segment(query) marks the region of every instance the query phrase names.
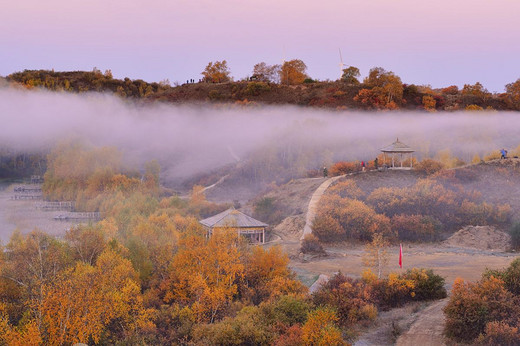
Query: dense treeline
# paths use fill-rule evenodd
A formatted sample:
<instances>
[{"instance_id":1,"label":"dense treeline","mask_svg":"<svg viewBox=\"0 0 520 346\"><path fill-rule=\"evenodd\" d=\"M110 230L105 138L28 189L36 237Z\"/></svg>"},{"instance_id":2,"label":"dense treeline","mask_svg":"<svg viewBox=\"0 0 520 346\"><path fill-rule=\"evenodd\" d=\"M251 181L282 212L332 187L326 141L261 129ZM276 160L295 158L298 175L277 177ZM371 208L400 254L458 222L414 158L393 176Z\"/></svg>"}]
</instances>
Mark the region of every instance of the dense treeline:
<instances>
[{"instance_id":1,"label":"dense treeline","mask_svg":"<svg viewBox=\"0 0 520 346\"><path fill-rule=\"evenodd\" d=\"M475 191L465 191L458 181L463 178L457 176L454 171L441 171L434 175L420 180L412 187L398 188L384 187L378 188L367 195L359 189L353 180L346 180L331 187L321 201L312 227L315 234L323 241L331 241L351 239L371 240L375 234L383 234L386 238L413 241L431 241L440 239L443 233L450 233L466 225L493 225L504 227L510 225L511 209L509 205L492 205L483 201L481 195Z\"/></svg>"},{"instance_id":2,"label":"dense treeline","mask_svg":"<svg viewBox=\"0 0 520 346\"><path fill-rule=\"evenodd\" d=\"M448 305L444 309L446 320L445 332L447 336L455 340L473 344L486 345L520 345L520 332L518 327L520 323L520 259L516 258L509 267L502 270L488 270L482 275L482 279L476 283L466 282L460 278L456 280L453 287Z\"/></svg>"},{"instance_id":3,"label":"dense treeline","mask_svg":"<svg viewBox=\"0 0 520 346\"><path fill-rule=\"evenodd\" d=\"M421 86L404 84L399 77L392 72L379 67L371 69L368 76L361 82L357 79L359 72L355 67L346 68L344 74L338 81L316 81L306 75L306 66L299 60L287 62L282 66L270 66L263 63L255 65L253 76L237 82L232 81L227 66L222 66L222 62L210 63L202 73L203 77L198 83L193 82L171 87L168 81L157 83L148 83L141 80L131 80L127 77L123 80L114 79L110 71L102 72L96 69L92 71L59 72L44 70L27 70L6 76L8 81L19 83L28 88L39 87L59 91L80 92L93 91L114 93L122 97L178 103L191 102L215 102L234 103L238 105L273 104L284 104L341 109L374 109L378 110L407 109L416 109L428 111L485 110L520 110L520 79L505 86L505 93L491 94L481 83L467 84L460 89L456 86L434 89L429 86Z\"/></svg>"},{"instance_id":4,"label":"dense treeline","mask_svg":"<svg viewBox=\"0 0 520 346\"><path fill-rule=\"evenodd\" d=\"M313 345L320 344L343 345L357 323L374 319L379 309L386 309L413 300L434 299L444 296L443 279L426 270L415 270L381 279L367 272L362 280L352 280L341 275L312 296L288 267L289 258L276 246L268 248L250 246L232 230L216 232L209 238L197 219L203 215L216 213L228 207L207 202L200 187L195 187L189 199L162 197L158 182L158 166L151 162L142 177L125 174L119 160L120 154L112 148L85 148L75 142L57 147L48 157L49 167L45 177L45 195L54 199L71 198L87 210L100 210L104 218L99 223L73 227L60 239L36 230L26 235L15 232L0 254L0 344L12 345L31 344L63 345L80 342L90 344L195 344L236 345L240 344ZM336 287L344 292L349 298L337 299Z\"/></svg>"},{"instance_id":5,"label":"dense treeline","mask_svg":"<svg viewBox=\"0 0 520 346\"><path fill-rule=\"evenodd\" d=\"M46 158L44 153L26 153L20 152L18 153L0 149L0 179L16 179L28 177L32 175L36 175L43 176L46 170Z\"/></svg>"},{"instance_id":6,"label":"dense treeline","mask_svg":"<svg viewBox=\"0 0 520 346\"><path fill-rule=\"evenodd\" d=\"M95 68L90 72L84 71L58 72L46 70L26 70L9 75L6 80L20 83L28 88L37 88L39 87L55 91L61 91L74 92L78 93L91 91L102 92L112 92L122 97L141 98L149 97L153 94L160 93L171 88L167 82L157 83L148 83L142 80L132 80L125 78L124 80L114 79L109 69L103 73Z\"/></svg>"}]
</instances>

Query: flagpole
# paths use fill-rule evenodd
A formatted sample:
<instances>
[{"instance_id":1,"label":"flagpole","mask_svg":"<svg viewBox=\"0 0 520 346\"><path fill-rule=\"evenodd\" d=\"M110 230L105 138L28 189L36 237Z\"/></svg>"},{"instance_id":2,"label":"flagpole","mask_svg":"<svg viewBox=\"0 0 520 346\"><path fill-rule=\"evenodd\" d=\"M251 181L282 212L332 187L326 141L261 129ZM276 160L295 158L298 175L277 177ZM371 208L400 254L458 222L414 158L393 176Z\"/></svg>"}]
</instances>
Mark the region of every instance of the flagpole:
<instances>
[{"instance_id":1,"label":"flagpole","mask_svg":"<svg viewBox=\"0 0 520 346\"><path fill-rule=\"evenodd\" d=\"M402 250L402 244L400 243L399 259L399 266L402 270L402 259L403 255Z\"/></svg>"}]
</instances>

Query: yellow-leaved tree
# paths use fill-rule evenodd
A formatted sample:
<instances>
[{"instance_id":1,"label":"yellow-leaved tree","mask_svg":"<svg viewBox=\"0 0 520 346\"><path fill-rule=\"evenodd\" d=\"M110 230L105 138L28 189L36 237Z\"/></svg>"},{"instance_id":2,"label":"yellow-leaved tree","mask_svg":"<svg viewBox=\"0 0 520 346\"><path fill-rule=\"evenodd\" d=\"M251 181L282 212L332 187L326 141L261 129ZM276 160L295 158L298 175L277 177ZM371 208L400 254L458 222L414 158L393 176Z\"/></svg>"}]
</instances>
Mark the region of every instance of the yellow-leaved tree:
<instances>
[{"instance_id":1,"label":"yellow-leaved tree","mask_svg":"<svg viewBox=\"0 0 520 346\"><path fill-rule=\"evenodd\" d=\"M151 320L151 311L144 308L137 275L130 262L111 249L106 249L97 259L95 267L81 261L57 275L54 281L44 286L42 300L32 302L40 319L40 327L46 336L46 343L50 345L70 344L79 342L86 343L91 340L98 344L105 329L110 325L110 333L118 339L122 340L141 331L153 330L154 326Z\"/></svg>"},{"instance_id":2,"label":"yellow-leaved tree","mask_svg":"<svg viewBox=\"0 0 520 346\"><path fill-rule=\"evenodd\" d=\"M342 345L348 345L342 338L341 331L337 326L339 320L335 312L329 308L321 307L309 313L306 323L302 327L302 334L301 338L304 345L333 345L337 346Z\"/></svg>"},{"instance_id":3,"label":"yellow-leaved tree","mask_svg":"<svg viewBox=\"0 0 520 346\"><path fill-rule=\"evenodd\" d=\"M175 302L191 307L199 322L213 322L233 299L238 292L238 280L244 276L244 266L241 261L243 241L239 238L235 229L224 229L215 231L208 240L200 229L183 236L179 242L179 250L175 256L169 269L168 276L161 286L164 293L164 301L169 302Z\"/></svg>"},{"instance_id":4,"label":"yellow-leaved tree","mask_svg":"<svg viewBox=\"0 0 520 346\"><path fill-rule=\"evenodd\" d=\"M372 242L368 243L365 247L365 252L362 259L364 265L370 267L377 269L377 274L378 278L381 278L382 271L388 263L388 257L387 248L389 243L380 232L373 235Z\"/></svg>"}]
</instances>

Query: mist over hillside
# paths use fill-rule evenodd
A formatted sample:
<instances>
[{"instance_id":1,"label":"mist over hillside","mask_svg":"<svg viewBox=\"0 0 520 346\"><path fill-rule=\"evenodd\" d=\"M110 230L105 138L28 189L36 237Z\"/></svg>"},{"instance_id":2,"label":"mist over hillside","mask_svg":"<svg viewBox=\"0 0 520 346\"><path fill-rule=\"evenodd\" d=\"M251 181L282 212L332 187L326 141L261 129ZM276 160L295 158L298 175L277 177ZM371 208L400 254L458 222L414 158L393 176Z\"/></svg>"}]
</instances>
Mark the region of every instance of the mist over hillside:
<instances>
[{"instance_id":1,"label":"mist over hillside","mask_svg":"<svg viewBox=\"0 0 520 346\"><path fill-rule=\"evenodd\" d=\"M0 147L10 150L28 152L46 150L61 140L73 138L98 146L114 146L123 151L127 163L140 167L145 162L156 158L161 164L165 181L177 181L218 168L230 163L267 155L292 156L299 161L305 156L305 169L316 169L332 160L372 160L379 153L379 149L398 139L416 149L418 157L433 156L439 151L447 149L467 162L476 154L483 154L503 147L513 150L519 143L516 135L520 120L514 113L502 112L432 114L419 112L366 112L330 111L292 107L188 106L176 106L161 104L138 104L109 95L96 93L74 94L3 88L0 92Z\"/></svg>"}]
</instances>

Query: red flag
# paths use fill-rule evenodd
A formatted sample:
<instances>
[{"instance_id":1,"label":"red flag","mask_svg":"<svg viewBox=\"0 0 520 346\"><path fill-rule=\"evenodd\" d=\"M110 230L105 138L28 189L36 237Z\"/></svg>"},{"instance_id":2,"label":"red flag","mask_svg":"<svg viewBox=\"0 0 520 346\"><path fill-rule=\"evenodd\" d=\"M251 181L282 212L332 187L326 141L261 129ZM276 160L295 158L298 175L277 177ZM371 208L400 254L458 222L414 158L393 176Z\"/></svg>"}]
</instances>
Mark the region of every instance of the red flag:
<instances>
[{"instance_id":1,"label":"red flag","mask_svg":"<svg viewBox=\"0 0 520 346\"><path fill-rule=\"evenodd\" d=\"M402 244L400 244L399 260L399 265L401 269L402 267L402 255L403 257L402 250Z\"/></svg>"}]
</instances>

